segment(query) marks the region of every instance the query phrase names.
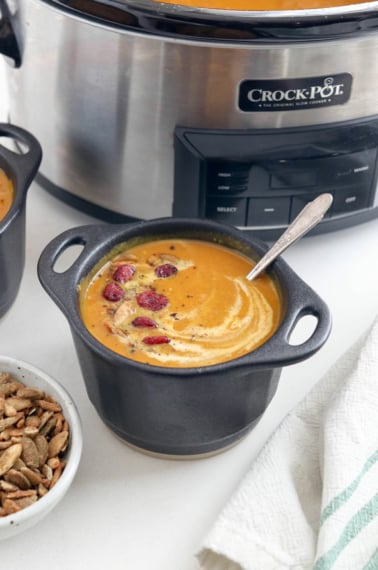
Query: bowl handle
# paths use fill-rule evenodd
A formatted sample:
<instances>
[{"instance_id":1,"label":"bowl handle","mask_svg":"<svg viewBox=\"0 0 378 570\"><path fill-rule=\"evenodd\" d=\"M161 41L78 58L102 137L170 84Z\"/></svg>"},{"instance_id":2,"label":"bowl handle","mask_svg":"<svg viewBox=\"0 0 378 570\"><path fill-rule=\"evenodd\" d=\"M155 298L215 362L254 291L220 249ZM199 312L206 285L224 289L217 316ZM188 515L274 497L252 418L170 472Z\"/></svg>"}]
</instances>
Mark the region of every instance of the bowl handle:
<instances>
[{"instance_id":1,"label":"bowl handle","mask_svg":"<svg viewBox=\"0 0 378 570\"><path fill-rule=\"evenodd\" d=\"M80 277L79 273L82 268L82 259L86 258L89 263L88 268L88 273L95 262L95 257L98 250L102 245L104 239L109 235L114 233L114 225L105 224L86 225L69 229L57 236L49 242L40 255L37 266L37 271L40 282L43 287L53 300L62 310L66 315L71 314L77 310L75 296L68 293L77 287ZM54 267L62 254L71 247L79 245L84 247L68 268L61 272L56 271ZM88 251L91 255L86 255Z\"/></svg>"},{"instance_id":2,"label":"bowl handle","mask_svg":"<svg viewBox=\"0 0 378 570\"><path fill-rule=\"evenodd\" d=\"M291 307L285 316L283 322L269 341L256 350L253 357L253 361L257 364L269 362L274 366L283 366L293 364L303 360L311 356L321 348L328 338L331 332L332 320L329 309L325 302L304 282L299 277L295 276L292 280L291 285ZM290 344L290 338L297 324L303 317L308 315L314 316L317 320L315 328L310 336L302 344Z\"/></svg>"},{"instance_id":3,"label":"bowl handle","mask_svg":"<svg viewBox=\"0 0 378 570\"><path fill-rule=\"evenodd\" d=\"M0 137L7 137L13 139L17 145L24 144L27 148L26 152L22 153L12 151L0 144L0 154L14 170L17 176L17 185L22 188L28 188L32 182L41 162L42 156L42 149L40 144L36 138L29 132L17 126L7 123L0 123Z\"/></svg>"}]
</instances>

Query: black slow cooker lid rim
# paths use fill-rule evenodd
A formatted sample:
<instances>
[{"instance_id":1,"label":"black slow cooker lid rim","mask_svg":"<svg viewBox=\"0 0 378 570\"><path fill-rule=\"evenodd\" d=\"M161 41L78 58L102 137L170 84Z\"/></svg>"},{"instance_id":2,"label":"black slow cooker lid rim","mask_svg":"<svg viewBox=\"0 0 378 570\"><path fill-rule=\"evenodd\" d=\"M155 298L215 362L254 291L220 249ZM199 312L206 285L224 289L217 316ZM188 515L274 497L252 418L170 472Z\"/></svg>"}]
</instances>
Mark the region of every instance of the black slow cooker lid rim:
<instances>
[{"instance_id":1,"label":"black slow cooker lid rim","mask_svg":"<svg viewBox=\"0 0 378 570\"><path fill-rule=\"evenodd\" d=\"M201 41L239 42L268 41L309 41L331 39L378 30L378 0L334 8L275 12L214 10L180 6L147 0L62 0L39 0L69 14L83 18L97 24L153 35Z\"/></svg>"}]
</instances>

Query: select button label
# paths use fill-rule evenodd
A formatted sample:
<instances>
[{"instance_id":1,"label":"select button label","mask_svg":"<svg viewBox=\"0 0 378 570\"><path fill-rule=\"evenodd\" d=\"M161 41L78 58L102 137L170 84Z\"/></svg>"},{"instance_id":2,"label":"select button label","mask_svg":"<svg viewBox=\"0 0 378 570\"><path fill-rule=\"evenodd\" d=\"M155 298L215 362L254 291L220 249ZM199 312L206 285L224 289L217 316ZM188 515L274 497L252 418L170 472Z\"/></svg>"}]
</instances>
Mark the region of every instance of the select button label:
<instances>
[{"instance_id":1,"label":"select button label","mask_svg":"<svg viewBox=\"0 0 378 570\"><path fill-rule=\"evenodd\" d=\"M241 226L245 226L247 206L247 199L241 198L207 198L206 217L214 220L228 223L234 225Z\"/></svg>"}]
</instances>

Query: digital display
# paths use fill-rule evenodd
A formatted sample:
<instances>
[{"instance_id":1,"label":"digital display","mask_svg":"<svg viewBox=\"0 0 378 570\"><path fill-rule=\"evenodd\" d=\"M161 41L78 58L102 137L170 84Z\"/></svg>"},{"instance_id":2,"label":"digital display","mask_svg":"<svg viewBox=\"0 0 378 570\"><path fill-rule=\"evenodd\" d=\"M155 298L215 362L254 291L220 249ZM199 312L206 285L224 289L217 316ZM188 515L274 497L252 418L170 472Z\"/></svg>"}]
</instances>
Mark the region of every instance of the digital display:
<instances>
[{"instance_id":1,"label":"digital display","mask_svg":"<svg viewBox=\"0 0 378 570\"><path fill-rule=\"evenodd\" d=\"M270 183L270 187L273 189L294 188L315 186L317 182L317 176L315 171L298 171L283 171L277 172L271 175Z\"/></svg>"}]
</instances>

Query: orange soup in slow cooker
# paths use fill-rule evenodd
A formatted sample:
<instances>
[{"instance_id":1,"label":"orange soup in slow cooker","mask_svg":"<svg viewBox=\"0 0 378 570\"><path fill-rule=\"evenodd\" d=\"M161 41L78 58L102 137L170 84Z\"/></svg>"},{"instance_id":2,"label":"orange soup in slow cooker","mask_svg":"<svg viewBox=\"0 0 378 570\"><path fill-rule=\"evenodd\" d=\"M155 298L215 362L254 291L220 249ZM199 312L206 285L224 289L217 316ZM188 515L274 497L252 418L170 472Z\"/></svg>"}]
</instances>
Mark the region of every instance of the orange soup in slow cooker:
<instances>
[{"instance_id":1,"label":"orange soup in slow cooker","mask_svg":"<svg viewBox=\"0 0 378 570\"><path fill-rule=\"evenodd\" d=\"M281 306L279 292L272 278L265 274L250 282L245 277L254 264L250 259L226 247L204 241L185 239L164 239L136 245L132 247L119 246L79 284L79 299L81 316L86 327L97 340L110 349L133 360L158 366L173 367L192 367L216 364L236 358L255 349L267 340L277 328L281 317Z\"/></svg>"},{"instance_id":2,"label":"orange soup in slow cooker","mask_svg":"<svg viewBox=\"0 0 378 570\"><path fill-rule=\"evenodd\" d=\"M0 168L0 222L8 212L12 204L14 191L12 183L10 179L6 175L4 171Z\"/></svg>"},{"instance_id":3,"label":"orange soup in slow cooker","mask_svg":"<svg viewBox=\"0 0 378 570\"><path fill-rule=\"evenodd\" d=\"M349 1L347 0L165 0L164 3L200 8L226 10L265 11L296 10L335 7L346 5L362 3L362 0Z\"/></svg>"}]
</instances>

